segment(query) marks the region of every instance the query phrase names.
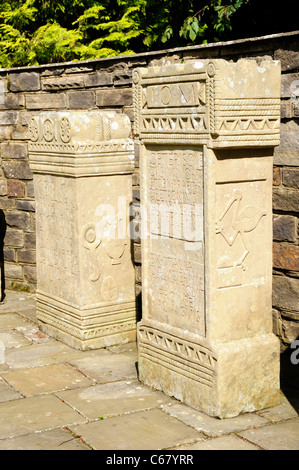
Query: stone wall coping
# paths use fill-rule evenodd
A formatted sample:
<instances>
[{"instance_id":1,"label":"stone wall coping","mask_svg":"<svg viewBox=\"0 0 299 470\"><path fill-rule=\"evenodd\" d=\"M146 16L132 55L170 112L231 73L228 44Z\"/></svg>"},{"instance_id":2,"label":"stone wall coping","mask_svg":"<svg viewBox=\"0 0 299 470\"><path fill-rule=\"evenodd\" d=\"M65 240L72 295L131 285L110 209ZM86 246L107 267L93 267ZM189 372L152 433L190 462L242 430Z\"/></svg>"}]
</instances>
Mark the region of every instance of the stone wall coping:
<instances>
[{"instance_id":1,"label":"stone wall coping","mask_svg":"<svg viewBox=\"0 0 299 470\"><path fill-rule=\"evenodd\" d=\"M123 60L134 59L138 60L149 57L171 54L182 52L196 51L227 47L242 45L247 43L249 44L278 39L289 38L299 35L299 30L290 32L273 34L255 37L245 38L227 41L221 41L213 43L167 49L127 55L120 55L112 57L93 59L78 61L71 61L58 63L16 67L10 68L0 68L0 73L7 72L26 72L35 70L35 71L58 67L74 67L74 65L82 66L87 65L116 62Z\"/></svg>"}]
</instances>

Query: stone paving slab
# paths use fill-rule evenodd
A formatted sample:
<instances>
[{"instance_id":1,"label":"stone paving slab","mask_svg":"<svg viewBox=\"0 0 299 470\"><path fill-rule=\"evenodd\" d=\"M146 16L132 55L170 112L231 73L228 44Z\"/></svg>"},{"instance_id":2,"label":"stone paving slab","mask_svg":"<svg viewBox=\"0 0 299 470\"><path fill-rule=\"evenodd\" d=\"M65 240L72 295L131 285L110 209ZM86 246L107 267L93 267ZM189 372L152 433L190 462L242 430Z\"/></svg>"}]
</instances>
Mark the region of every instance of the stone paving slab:
<instances>
[{"instance_id":1,"label":"stone paving slab","mask_svg":"<svg viewBox=\"0 0 299 470\"><path fill-rule=\"evenodd\" d=\"M3 381L0 378L0 403L8 401L13 400L20 398L22 398L22 395Z\"/></svg>"},{"instance_id":2,"label":"stone paving slab","mask_svg":"<svg viewBox=\"0 0 299 470\"><path fill-rule=\"evenodd\" d=\"M144 410L152 408L165 406L177 402L162 393L153 391L141 385L140 382L122 382L116 382L98 385L86 388L62 392L58 393L57 396L77 410L83 415L90 419L98 419L100 416L105 418L117 415Z\"/></svg>"},{"instance_id":3,"label":"stone paving slab","mask_svg":"<svg viewBox=\"0 0 299 470\"><path fill-rule=\"evenodd\" d=\"M88 376L95 379L98 383L104 383L129 379L137 379L137 369L136 365L137 361L137 353L133 351L131 352L126 352L117 354L110 352L103 357L103 355L94 355L91 362L89 357L80 359L70 360L69 362L79 370Z\"/></svg>"},{"instance_id":4,"label":"stone paving slab","mask_svg":"<svg viewBox=\"0 0 299 470\"><path fill-rule=\"evenodd\" d=\"M0 304L0 313L22 313L28 311L33 312L36 304L35 300L35 296L31 294L13 293L10 292L5 298L3 303Z\"/></svg>"},{"instance_id":5,"label":"stone paving slab","mask_svg":"<svg viewBox=\"0 0 299 470\"><path fill-rule=\"evenodd\" d=\"M90 448L79 440L74 437L71 433L63 429L53 429L55 430L44 431L9 439L2 441L0 439L0 450L70 450L90 450Z\"/></svg>"},{"instance_id":6,"label":"stone paving slab","mask_svg":"<svg viewBox=\"0 0 299 470\"><path fill-rule=\"evenodd\" d=\"M258 429L252 429L239 433L242 437L266 450L299 450L299 417L294 419L290 419L279 423L272 424Z\"/></svg>"},{"instance_id":7,"label":"stone paving slab","mask_svg":"<svg viewBox=\"0 0 299 470\"><path fill-rule=\"evenodd\" d=\"M71 431L78 435L87 443L97 450L158 450L173 447L176 445L190 443L205 438L202 434L196 431L170 416L157 409L141 412L111 418L104 420L95 421L76 426L70 426Z\"/></svg>"},{"instance_id":8,"label":"stone paving slab","mask_svg":"<svg viewBox=\"0 0 299 470\"><path fill-rule=\"evenodd\" d=\"M36 343L55 342L56 340L50 337L42 332L37 325L29 321L26 325L25 327L17 327L16 330L20 333L27 339L32 342Z\"/></svg>"},{"instance_id":9,"label":"stone paving slab","mask_svg":"<svg viewBox=\"0 0 299 470\"><path fill-rule=\"evenodd\" d=\"M36 344L16 349L6 351L5 357L5 361L8 366L15 368L20 368L37 367L60 362L66 362L71 359L81 357L82 352L74 349L57 341L40 344Z\"/></svg>"},{"instance_id":10,"label":"stone paving slab","mask_svg":"<svg viewBox=\"0 0 299 470\"><path fill-rule=\"evenodd\" d=\"M223 436L211 439L208 439L204 441L200 441L192 445L186 446L180 446L175 449L181 451L185 450L187 451L210 450L260 450L260 448L252 444L237 436L233 435L226 435L228 436Z\"/></svg>"},{"instance_id":11,"label":"stone paving slab","mask_svg":"<svg viewBox=\"0 0 299 470\"><path fill-rule=\"evenodd\" d=\"M25 337L21 332L17 331L7 331L3 330L5 331L0 331L0 340L3 344L5 349L18 348L24 346L26 346L32 344L32 341Z\"/></svg>"},{"instance_id":12,"label":"stone paving slab","mask_svg":"<svg viewBox=\"0 0 299 470\"><path fill-rule=\"evenodd\" d=\"M53 395L45 395L31 398L24 398L2 403L0 403L0 414L1 418L0 435L0 439L19 436L37 431L70 425L84 422L86 420L81 415Z\"/></svg>"},{"instance_id":13,"label":"stone paving slab","mask_svg":"<svg viewBox=\"0 0 299 470\"><path fill-rule=\"evenodd\" d=\"M298 413L297 412L289 402L282 392L281 394L281 402L279 405L262 410L257 412L259 416L263 417L272 422L277 422L279 421L293 418L298 417Z\"/></svg>"},{"instance_id":14,"label":"stone paving slab","mask_svg":"<svg viewBox=\"0 0 299 470\"><path fill-rule=\"evenodd\" d=\"M19 369L8 372L4 372L2 376L10 385L27 397L30 397L51 392L59 391L65 389L70 389L78 387L85 387L92 384L92 380L87 378L81 373L70 366L65 364L54 364L52 365L27 369Z\"/></svg>"},{"instance_id":15,"label":"stone paving slab","mask_svg":"<svg viewBox=\"0 0 299 470\"><path fill-rule=\"evenodd\" d=\"M0 330L17 329L15 328L21 327L26 328L27 324L25 320L20 317L17 313L7 313L3 314L2 310L2 306L0 306Z\"/></svg>"},{"instance_id":16,"label":"stone paving slab","mask_svg":"<svg viewBox=\"0 0 299 470\"><path fill-rule=\"evenodd\" d=\"M267 420L253 413L246 413L233 418L220 420L212 417L207 416L207 415L182 404L177 405L164 408L164 411L188 425L210 437L214 437L247 429L252 427L265 425L270 423Z\"/></svg>"}]
</instances>

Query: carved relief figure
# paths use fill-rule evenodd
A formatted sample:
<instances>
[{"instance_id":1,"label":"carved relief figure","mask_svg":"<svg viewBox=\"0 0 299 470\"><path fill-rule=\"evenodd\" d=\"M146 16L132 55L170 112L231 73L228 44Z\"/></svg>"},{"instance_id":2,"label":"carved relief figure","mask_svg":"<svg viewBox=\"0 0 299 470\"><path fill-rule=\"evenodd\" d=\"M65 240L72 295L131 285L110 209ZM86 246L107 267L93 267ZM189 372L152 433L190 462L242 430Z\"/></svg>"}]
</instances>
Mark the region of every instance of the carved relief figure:
<instances>
[{"instance_id":1,"label":"carved relief figure","mask_svg":"<svg viewBox=\"0 0 299 470\"><path fill-rule=\"evenodd\" d=\"M258 225L262 217L266 216L266 212L264 210L252 205L247 205L241 209L240 207L242 196L241 191L236 190L220 218L216 223L216 234L221 234L229 247L238 246L234 253L232 249L232 256L238 253L239 257L234 259L226 254L221 257L218 262L218 269L227 268L235 268L239 267L246 271L246 266L245 261L249 253L244 233L252 232Z\"/></svg>"}]
</instances>

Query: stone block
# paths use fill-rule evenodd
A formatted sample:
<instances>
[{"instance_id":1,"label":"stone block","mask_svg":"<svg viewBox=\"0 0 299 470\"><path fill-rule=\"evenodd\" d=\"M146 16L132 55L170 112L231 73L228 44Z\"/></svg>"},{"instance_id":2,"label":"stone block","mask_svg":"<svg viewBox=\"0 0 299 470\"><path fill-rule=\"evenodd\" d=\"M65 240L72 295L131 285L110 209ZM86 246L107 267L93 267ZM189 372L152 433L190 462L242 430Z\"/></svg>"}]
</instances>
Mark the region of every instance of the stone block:
<instances>
[{"instance_id":1,"label":"stone block","mask_svg":"<svg viewBox=\"0 0 299 470\"><path fill-rule=\"evenodd\" d=\"M130 139L131 128L129 119L124 115L113 113L101 113L97 111L45 112L33 117L29 125L31 136L29 147L30 166L34 175L37 225L37 316L42 329L56 338L78 349L94 349L136 340L135 272L132 262L131 245L127 229L129 222L129 204L132 200L132 174L134 170L133 143ZM90 92L72 92L74 96L90 96ZM28 252L22 262L29 262ZM26 249L19 256L25 256Z\"/></svg>"},{"instance_id":2,"label":"stone block","mask_svg":"<svg viewBox=\"0 0 299 470\"><path fill-rule=\"evenodd\" d=\"M299 189L299 169L292 169L286 168L288 169L283 169L283 185L287 187ZM299 193L298 196L299 198Z\"/></svg>"},{"instance_id":3,"label":"stone block","mask_svg":"<svg viewBox=\"0 0 299 470\"><path fill-rule=\"evenodd\" d=\"M10 126L0 126L0 138L2 142L6 140L10 140L11 139L12 131L12 127Z\"/></svg>"},{"instance_id":4,"label":"stone block","mask_svg":"<svg viewBox=\"0 0 299 470\"><path fill-rule=\"evenodd\" d=\"M125 106L123 109L123 113L127 115L132 123L134 122L134 110L132 106Z\"/></svg>"},{"instance_id":5,"label":"stone block","mask_svg":"<svg viewBox=\"0 0 299 470\"><path fill-rule=\"evenodd\" d=\"M33 250L18 250L17 254L19 263L30 264L35 264L36 260L36 252Z\"/></svg>"},{"instance_id":6,"label":"stone block","mask_svg":"<svg viewBox=\"0 0 299 470\"><path fill-rule=\"evenodd\" d=\"M17 201L16 206L17 209L22 211L31 212L35 212L35 201L27 200L19 200L21 201Z\"/></svg>"},{"instance_id":7,"label":"stone block","mask_svg":"<svg viewBox=\"0 0 299 470\"><path fill-rule=\"evenodd\" d=\"M80 88L84 88L84 76L79 76L75 75L77 76L58 77L44 78L42 80L42 89L45 91L56 91L69 89Z\"/></svg>"},{"instance_id":8,"label":"stone block","mask_svg":"<svg viewBox=\"0 0 299 470\"><path fill-rule=\"evenodd\" d=\"M7 279L18 280L23 280L23 271L22 267L16 264L5 263L5 276Z\"/></svg>"},{"instance_id":9,"label":"stone block","mask_svg":"<svg viewBox=\"0 0 299 470\"><path fill-rule=\"evenodd\" d=\"M294 117L294 103L289 99L287 100L282 100L281 105L281 118L284 119L290 119Z\"/></svg>"},{"instance_id":10,"label":"stone block","mask_svg":"<svg viewBox=\"0 0 299 470\"><path fill-rule=\"evenodd\" d=\"M96 92L96 105L99 107L119 107L128 106L132 104L133 98L132 91L129 87L125 89L121 89L117 90L114 89L110 90L101 90Z\"/></svg>"},{"instance_id":11,"label":"stone block","mask_svg":"<svg viewBox=\"0 0 299 470\"><path fill-rule=\"evenodd\" d=\"M134 243L134 263L140 264L141 262L141 246L140 244ZM141 272L140 274L140 282L141 280ZM137 278L136 281L137 283Z\"/></svg>"},{"instance_id":12,"label":"stone block","mask_svg":"<svg viewBox=\"0 0 299 470\"><path fill-rule=\"evenodd\" d=\"M141 266L135 266L135 279L137 284L142 284L142 277Z\"/></svg>"},{"instance_id":13,"label":"stone block","mask_svg":"<svg viewBox=\"0 0 299 470\"><path fill-rule=\"evenodd\" d=\"M28 91L36 91L40 90L40 75L35 72L23 72L19 73L9 73L9 90L13 92Z\"/></svg>"},{"instance_id":14,"label":"stone block","mask_svg":"<svg viewBox=\"0 0 299 470\"><path fill-rule=\"evenodd\" d=\"M68 108L73 109L86 109L93 108L95 105L95 99L94 92L92 91L80 91L76 92L70 91L71 92L67 92L68 106Z\"/></svg>"},{"instance_id":15,"label":"stone block","mask_svg":"<svg viewBox=\"0 0 299 470\"><path fill-rule=\"evenodd\" d=\"M27 181L27 197L30 198L34 198L34 185L33 181L29 181L28 183Z\"/></svg>"},{"instance_id":16,"label":"stone block","mask_svg":"<svg viewBox=\"0 0 299 470\"><path fill-rule=\"evenodd\" d=\"M29 166L28 162L24 161L2 161L2 166L5 176L10 179L28 180L32 180L33 177L31 172Z\"/></svg>"},{"instance_id":17,"label":"stone block","mask_svg":"<svg viewBox=\"0 0 299 470\"><path fill-rule=\"evenodd\" d=\"M283 318L282 321L283 341L288 344L290 344L294 341L298 339L299 335L299 321L295 322L288 319L287 320Z\"/></svg>"},{"instance_id":18,"label":"stone block","mask_svg":"<svg viewBox=\"0 0 299 470\"><path fill-rule=\"evenodd\" d=\"M36 235L37 234L29 232L31 233L25 233L25 248L28 249L35 249L36 247Z\"/></svg>"},{"instance_id":19,"label":"stone block","mask_svg":"<svg viewBox=\"0 0 299 470\"><path fill-rule=\"evenodd\" d=\"M281 61L281 67L283 72L289 72L294 71L299 69L299 52L298 43L296 40L292 40L288 39L288 41L284 44L279 43L275 48L274 55L274 59Z\"/></svg>"},{"instance_id":20,"label":"stone block","mask_svg":"<svg viewBox=\"0 0 299 470\"><path fill-rule=\"evenodd\" d=\"M1 178L0 183L0 196L4 196L8 195L8 192L7 181L3 179L3 181Z\"/></svg>"},{"instance_id":21,"label":"stone block","mask_svg":"<svg viewBox=\"0 0 299 470\"><path fill-rule=\"evenodd\" d=\"M276 268L286 270L295 271L299 272L299 247L297 246L285 245L274 243L273 248L273 266Z\"/></svg>"},{"instance_id":22,"label":"stone block","mask_svg":"<svg viewBox=\"0 0 299 470\"><path fill-rule=\"evenodd\" d=\"M297 99L299 96L299 73L290 73L288 74L282 74L281 83L281 97L284 98L290 98Z\"/></svg>"},{"instance_id":23,"label":"stone block","mask_svg":"<svg viewBox=\"0 0 299 470\"><path fill-rule=\"evenodd\" d=\"M274 240L279 241L284 241L295 242L297 238L297 221L296 217L287 215L273 215L273 236Z\"/></svg>"},{"instance_id":24,"label":"stone block","mask_svg":"<svg viewBox=\"0 0 299 470\"><path fill-rule=\"evenodd\" d=\"M65 68L63 67L59 67L55 66L52 68L44 70L41 74L42 77L55 76L55 77L60 76L65 73Z\"/></svg>"},{"instance_id":25,"label":"stone block","mask_svg":"<svg viewBox=\"0 0 299 470\"><path fill-rule=\"evenodd\" d=\"M299 166L299 149L297 150L279 150L276 148L274 152L274 163L275 165L294 166Z\"/></svg>"},{"instance_id":26,"label":"stone block","mask_svg":"<svg viewBox=\"0 0 299 470\"><path fill-rule=\"evenodd\" d=\"M114 74L113 81L114 86L126 86L132 84L132 71L129 69L123 69L121 70L115 70Z\"/></svg>"},{"instance_id":27,"label":"stone block","mask_svg":"<svg viewBox=\"0 0 299 470\"><path fill-rule=\"evenodd\" d=\"M273 170L273 185L275 186L279 186L281 183L281 169L279 167L275 167Z\"/></svg>"},{"instance_id":28,"label":"stone block","mask_svg":"<svg viewBox=\"0 0 299 470\"><path fill-rule=\"evenodd\" d=\"M113 84L113 78L112 74L105 71L98 71L95 73L89 74L84 77L84 83L85 87L93 87L104 86L108 86Z\"/></svg>"},{"instance_id":29,"label":"stone block","mask_svg":"<svg viewBox=\"0 0 299 470\"><path fill-rule=\"evenodd\" d=\"M16 197L20 198L24 197L25 193L25 183L21 181L13 180L7 180L8 196L11 197Z\"/></svg>"},{"instance_id":30,"label":"stone block","mask_svg":"<svg viewBox=\"0 0 299 470\"><path fill-rule=\"evenodd\" d=\"M287 212L299 212L299 202L298 191L292 189L282 188L273 188L273 206L274 210L279 210Z\"/></svg>"},{"instance_id":31,"label":"stone block","mask_svg":"<svg viewBox=\"0 0 299 470\"><path fill-rule=\"evenodd\" d=\"M84 65L86 66L81 65L81 66L68 67L65 69L65 73L68 74L85 73L91 72L93 71L93 67L91 64L90 66Z\"/></svg>"},{"instance_id":32,"label":"stone block","mask_svg":"<svg viewBox=\"0 0 299 470\"><path fill-rule=\"evenodd\" d=\"M137 69L133 71L135 119L134 135L141 143L140 162L142 217L142 319L138 326L138 368L140 381L210 415L225 418L275 405L279 399L279 341L272 333L272 215L273 147L279 145L280 111L280 66L269 60L262 61L240 60L236 63L215 59Z\"/></svg>"},{"instance_id":33,"label":"stone block","mask_svg":"<svg viewBox=\"0 0 299 470\"><path fill-rule=\"evenodd\" d=\"M12 211L10 211L6 213L6 221L8 226L13 227L14 227L26 230L30 228L30 216L28 213L22 212Z\"/></svg>"},{"instance_id":34,"label":"stone block","mask_svg":"<svg viewBox=\"0 0 299 470\"><path fill-rule=\"evenodd\" d=\"M299 288L299 279L283 276L273 275L273 306L281 310L288 310L298 312L299 310L299 300L298 296Z\"/></svg>"},{"instance_id":35,"label":"stone block","mask_svg":"<svg viewBox=\"0 0 299 470\"><path fill-rule=\"evenodd\" d=\"M3 253L4 257L4 261L13 262L15 262L16 261L15 250L10 248L4 248Z\"/></svg>"},{"instance_id":36,"label":"stone block","mask_svg":"<svg viewBox=\"0 0 299 470\"><path fill-rule=\"evenodd\" d=\"M295 130L286 131L282 131L281 134L281 142L279 147L277 147L277 152L285 151L289 151L298 152L299 150L299 144L298 129L293 129Z\"/></svg>"},{"instance_id":37,"label":"stone block","mask_svg":"<svg viewBox=\"0 0 299 470\"><path fill-rule=\"evenodd\" d=\"M24 235L23 231L19 230L10 230L8 227L5 237L4 242L6 246L23 247L24 243Z\"/></svg>"},{"instance_id":38,"label":"stone block","mask_svg":"<svg viewBox=\"0 0 299 470\"><path fill-rule=\"evenodd\" d=\"M35 266L24 266L24 276L27 281L35 284L37 280L37 275L36 271L37 271Z\"/></svg>"},{"instance_id":39,"label":"stone block","mask_svg":"<svg viewBox=\"0 0 299 470\"><path fill-rule=\"evenodd\" d=\"M49 94L51 93L26 93L25 95L26 105L27 110L60 109L66 108L66 98L65 94L61 93Z\"/></svg>"},{"instance_id":40,"label":"stone block","mask_svg":"<svg viewBox=\"0 0 299 470\"><path fill-rule=\"evenodd\" d=\"M1 143L0 149L1 153L1 157L7 159L26 159L28 155L27 147L27 143L15 142L7 142L5 143Z\"/></svg>"},{"instance_id":41,"label":"stone block","mask_svg":"<svg viewBox=\"0 0 299 470\"><path fill-rule=\"evenodd\" d=\"M7 85L7 78L1 78L0 81L0 104L1 106L4 102L4 98L5 92L6 94L8 90Z\"/></svg>"},{"instance_id":42,"label":"stone block","mask_svg":"<svg viewBox=\"0 0 299 470\"><path fill-rule=\"evenodd\" d=\"M2 102L0 98L0 109L12 110L16 110L23 109L25 106L25 99L23 94L5 93Z\"/></svg>"},{"instance_id":43,"label":"stone block","mask_svg":"<svg viewBox=\"0 0 299 470\"><path fill-rule=\"evenodd\" d=\"M21 141L28 141L29 137L29 133L27 127L19 125L17 125L13 130L11 134L11 136L12 140Z\"/></svg>"},{"instance_id":44,"label":"stone block","mask_svg":"<svg viewBox=\"0 0 299 470\"><path fill-rule=\"evenodd\" d=\"M16 111L0 111L0 126L7 126L14 125L16 124L18 119L18 115Z\"/></svg>"},{"instance_id":45,"label":"stone block","mask_svg":"<svg viewBox=\"0 0 299 470\"><path fill-rule=\"evenodd\" d=\"M0 209L7 210L14 209L15 207L15 201L16 200L5 197L1 197L3 198L0 198Z\"/></svg>"}]
</instances>

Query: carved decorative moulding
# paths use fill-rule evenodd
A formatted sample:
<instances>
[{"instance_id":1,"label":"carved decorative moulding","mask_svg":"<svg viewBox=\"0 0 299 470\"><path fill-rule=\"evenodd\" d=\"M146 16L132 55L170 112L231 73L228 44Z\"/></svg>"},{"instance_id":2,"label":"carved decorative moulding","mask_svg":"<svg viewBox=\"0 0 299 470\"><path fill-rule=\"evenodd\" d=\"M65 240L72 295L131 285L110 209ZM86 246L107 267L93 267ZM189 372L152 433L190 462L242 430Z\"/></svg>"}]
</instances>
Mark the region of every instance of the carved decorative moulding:
<instances>
[{"instance_id":1,"label":"carved decorative moulding","mask_svg":"<svg viewBox=\"0 0 299 470\"><path fill-rule=\"evenodd\" d=\"M81 175L98 173L111 174L118 172L132 172L134 168L132 156L133 148L131 137L131 127L129 118L125 115L109 112L83 112L45 112L33 117L29 123L29 130L30 136L29 149L31 156L31 164L33 171L57 174Z\"/></svg>"},{"instance_id":2,"label":"carved decorative moulding","mask_svg":"<svg viewBox=\"0 0 299 470\"><path fill-rule=\"evenodd\" d=\"M194 143L205 144L214 148L244 147L260 145L267 146L279 146L280 104L280 96L276 85L280 78L280 63L266 60L257 67L255 61L239 60L236 64L220 60L213 61L198 61L184 64L138 69L133 72L135 116L135 134L147 142L157 142Z\"/></svg>"}]
</instances>

